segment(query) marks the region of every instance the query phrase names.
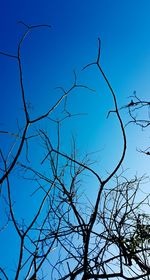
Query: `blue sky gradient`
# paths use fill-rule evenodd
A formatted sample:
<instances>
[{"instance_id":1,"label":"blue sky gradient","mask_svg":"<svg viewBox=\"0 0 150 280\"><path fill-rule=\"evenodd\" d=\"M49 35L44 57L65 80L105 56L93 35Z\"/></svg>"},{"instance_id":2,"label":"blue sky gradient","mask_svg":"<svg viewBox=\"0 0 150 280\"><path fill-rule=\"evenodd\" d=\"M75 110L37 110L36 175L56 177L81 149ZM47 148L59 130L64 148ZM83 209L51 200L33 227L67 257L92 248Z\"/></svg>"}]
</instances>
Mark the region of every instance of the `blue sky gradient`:
<instances>
[{"instance_id":1,"label":"blue sky gradient","mask_svg":"<svg viewBox=\"0 0 150 280\"><path fill-rule=\"evenodd\" d=\"M78 83L83 84L96 91L81 89L72 93L68 98L68 106L70 111L74 113L88 113L88 115L73 118L69 121L64 122L62 129L62 151L69 151L70 141L73 133L76 139L79 152L79 159L88 152L100 151L92 157L99 161L95 167L105 178L107 170L110 172L120 157L122 146L122 136L116 118L112 114L107 120L106 116L109 110L113 109L113 100L105 83L94 66L81 72L83 66L96 60L98 48L98 36L101 40L101 64L113 87L120 107L129 102L134 89L141 98L149 99L150 93L149 70L150 60L150 0L92 0L65 0L21 1L17 0L11 1L6 1L1 2L0 17L0 51L6 52L13 55L17 55L17 45L26 27L17 22L21 20L28 25L45 24L51 25L51 29L45 27L31 31L25 39L21 51L24 84L26 99L31 104L31 114L33 118L47 111L61 95L61 91L55 88L59 86L69 89L72 85L74 80L74 70L76 71ZM12 57L0 56L0 118L1 130L17 133L18 127L22 128L24 121L24 115L21 97L17 62ZM146 147L150 135L130 126L126 128L128 145L128 149L124 167L129 168L132 175L137 171L140 175L149 171L149 160L136 152L136 147ZM17 251L17 243L13 243L13 234L11 230L0 235L2 262L7 268L9 250ZM26 210L27 191L19 186L19 179L16 178L16 187L14 191L14 197L18 204L16 211L22 207L22 211L26 211L27 215L31 215L33 209ZM6 155L14 140L6 135L0 135L0 144ZM48 128L48 121L40 122L40 127L49 130L53 140L53 124ZM43 157L39 151L35 150L33 141L33 153L36 160ZM124 123L128 121L127 113L122 112ZM10 256L10 261L12 268L15 261L14 256ZM10 269L10 279L14 275ZM23 196L24 202L19 199ZM91 195L95 196L92 190Z\"/></svg>"}]
</instances>

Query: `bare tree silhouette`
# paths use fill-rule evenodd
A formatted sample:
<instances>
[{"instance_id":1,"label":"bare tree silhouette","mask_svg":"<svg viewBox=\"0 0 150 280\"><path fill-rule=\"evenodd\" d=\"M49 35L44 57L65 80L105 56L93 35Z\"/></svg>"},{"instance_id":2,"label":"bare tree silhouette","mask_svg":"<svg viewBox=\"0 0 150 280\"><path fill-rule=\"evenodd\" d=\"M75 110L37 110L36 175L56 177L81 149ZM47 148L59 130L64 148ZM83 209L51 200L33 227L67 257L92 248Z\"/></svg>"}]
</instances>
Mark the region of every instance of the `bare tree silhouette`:
<instances>
[{"instance_id":1,"label":"bare tree silhouette","mask_svg":"<svg viewBox=\"0 0 150 280\"><path fill-rule=\"evenodd\" d=\"M69 89L59 88L63 94L47 111L33 119L29 110L24 85L22 65L21 48L28 33L34 29L45 27L51 28L47 25L41 25L29 26L23 23L26 29L19 43L16 55L0 52L0 54L18 62L22 101L24 109L25 123L23 128L16 133L3 130L0 133L8 135L19 141L18 150L11 149L6 157L4 150L0 148L1 168L1 176L0 180L1 188L1 199L5 204L6 218L0 230L5 233L11 227L16 234L13 243L17 242L19 249L16 266L10 268L8 263L4 267L0 266L0 272L2 279L12 279L10 270L13 269L13 279L56 279L64 280L69 279L149 279L150 271L149 258L150 250L149 246L150 236L149 215L142 211L142 204L149 206L149 194L139 201L137 197L140 190L140 186L147 181L146 177L135 177L130 179L126 178L121 168L126 154L127 144L125 129L117 102L116 95L100 64L101 42L98 38L98 54L96 60L83 67L82 71L87 71L94 66L107 84L115 108L107 113L115 114L121 132L122 142L122 150L118 161L110 173L103 179L101 171L97 172L92 165L92 161L87 153L82 160L78 157L75 139L72 140L72 150L64 152L61 146L61 126L72 118L81 114L72 114L67 107L67 97L78 89L92 91L88 86L77 83L77 77L74 73L74 82ZM13 196L16 173L19 172L21 183L33 185L30 194L30 199L27 203L36 205L35 209L27 219L15 211L17 202L14 202ZM139 125L148 127L149 122L143 119L138 119L134 114L135 110L143 108L149 108L149 102L140 100L135 93L130 103L126 106L133 121ZM37 143L42 155L36 165L29 160L33 138ZM84 180L87 176L92 179L95 187L95 200L90 200L90 193L86 194L83 190ZM38 125L42 119L47 119L54 124L56 128L54 137L46 130ZM63 103L62 114L60 118L52 118L51 114ZM31 130L35 124L37 130Z\"/></svg>"}]
</instances>

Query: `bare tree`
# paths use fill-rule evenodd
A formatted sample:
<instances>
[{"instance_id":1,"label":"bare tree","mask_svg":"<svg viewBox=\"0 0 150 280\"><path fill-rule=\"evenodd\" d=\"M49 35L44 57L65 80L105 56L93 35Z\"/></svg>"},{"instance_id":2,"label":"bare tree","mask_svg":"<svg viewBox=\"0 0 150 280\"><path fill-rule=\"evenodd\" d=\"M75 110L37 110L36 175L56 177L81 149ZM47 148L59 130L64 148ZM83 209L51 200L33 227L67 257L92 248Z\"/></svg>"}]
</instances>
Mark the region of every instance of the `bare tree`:
<instances>
[{"instance_id":1,"label":"bare tree","mask_svg":"<svg viewBox=\"0 0 150 280\"><path fill-rule=\"evenodd\" d=\"M61 144L62 135L61 128L65 122L81 114L74 114L69 111L67 100L68 96L78 89L91 91L90 87L78 83L76 74L74 72L74 82L69 89L59 88L62 92L61 97L44 113L35 118L30 114L26 99L23 76L21 50L25 38L29 32L39 28L51 28L47 25L29 26L23 23L26 29L19 43L16 55L0 52L0 54L16 60L18 64L22 99L24 110L25 123L23 128L17 132L12 132L1 130L1 134L9 135L19 143L16 149L11 148L7 155L0 148L1 166L1 200L4 204L5 218L0 233L6 233L13 229L14 242L19 249L18 254L15 258L17 264L13 267L9 267L9 262L4 266L0 266L1 279L73 279L149 279L150 272L149 257L150 250L149 245L150 237L149 216L142 209L143 204L149 207L149 194L139 201L138 196L141 185L147 182L147 177L126 179L122 167L126 152L127 144L125 129L118 107L116 95L100 64L100 39L98 39L98 55L95 61L86 65L82 70L87 72L89 68L95 67L106 83L113 101L113 109L108 112L108 116L115 115L121 134L123 146L118 161L110 173L104 179L100 171L96 171L95 166L88 153L81 160L77 152L76 142L73 137L71 151L63 151ZM34 206L28 218L24 210L24 217L19 212L18 201L14 201L14 187L19 174L19 184L32 186L26 203ZM133 100L127 107L133 120L140 123L133 115L133 108L148 106L149 104L138 99L135 95ZM44 118L55 126L55 137L52 137L50 132L38 125ZM95 199L90 199L90 194L83 186L87 184L86 177L95 187ZM34 155L31 148L35 140L41 152L37 163L33 161ZM61 116L53 119L52 113L61 106Z\"/></svg>"}]
</instances>

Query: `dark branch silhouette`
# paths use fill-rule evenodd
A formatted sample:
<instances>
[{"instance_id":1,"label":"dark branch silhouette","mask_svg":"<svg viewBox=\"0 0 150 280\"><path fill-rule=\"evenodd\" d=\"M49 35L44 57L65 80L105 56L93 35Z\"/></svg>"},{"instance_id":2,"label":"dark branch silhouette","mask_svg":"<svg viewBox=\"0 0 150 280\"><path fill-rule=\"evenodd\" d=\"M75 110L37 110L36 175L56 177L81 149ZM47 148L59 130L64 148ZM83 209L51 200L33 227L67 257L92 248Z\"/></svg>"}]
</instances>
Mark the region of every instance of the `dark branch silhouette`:
<instances>
[{"instance_id":1,"label":"dark branch silhouette","mask_svg":"<svg viewBox=\"0 0 150 280\"><path fill-rule=\"evenodd\" d=\"M80 118L83 114L78 112L73 113L70 109L68 99L76 91L80 89L89 92L94 90L85 85L78 83L75 71L73 84L66 90L62 87L56 87L63 93L48 110L34 119L28 107L24 85L21 50L25 37L35 29L43 27L50 28L47 24L30 26L20 21L26 30L18 43L17 55L12 55L1 51L0 54L15 60L19 67L19 78L25 122L23 128L17 132L11 132L4 129L0 129L0 134L11 137L19 142L18 148L14 151L10 150L7 156L2 148L0 148L1 194L0 198L5 202L5 220L0 230L9 234L9 226L17 239L12 241L17 243L17 256L15 255L16 266L9 268L9 261L4 268L0 264L0 275L5 279L48 279L71 280L80 279L84 280L91 279L149 279L150 271L149 257L150 251L150 215L144 212L142 206L146 205L149 209L149 194L143 197L140 187L148 181L147 176L127 178L121 168L126 154L127 146L125 127L121 115L121 111L118 107L117 98L112 86L102 68L100 63L101 47L101 42L98 38L98 53L95 61L88 64L81 69L87 71L94 66L98 77L102 76L109 90L114 107L108 112L108 116L113 114L121 132L122 146L118 148L119 152L119 158L109 174L103 179L102 169L97 170L88 153L81 158L77 152L76 141L72 137L71 151L65 150L62 144L63 134L61 130L64 124L74 118ZM149 108L150 103L139 99L135 93L129 103L121 109L128 110L132 122L144 128L149 127L149 119L139 119L135 113ZM15 189L17 183L22 190L23 197L15 201ZM22 200L28 208L28 213L20 211ZM46 130L40 123L44 119L49 121L49 126ZM59 116L50 117L59 107L61 112ZM24 196L24 186L28 192L28 201ZM140 151L149 156L149 148ZM91 198L91 187L94 192L94 199ZM40 149L40 155L38 159L36 154ZM141 201L137 198L141 194ZM52 131L51 124L55 127ZM115 156L111 160L115 162ZM33 144L35 149L34 153Z\"/></svg>"}]
</instances>

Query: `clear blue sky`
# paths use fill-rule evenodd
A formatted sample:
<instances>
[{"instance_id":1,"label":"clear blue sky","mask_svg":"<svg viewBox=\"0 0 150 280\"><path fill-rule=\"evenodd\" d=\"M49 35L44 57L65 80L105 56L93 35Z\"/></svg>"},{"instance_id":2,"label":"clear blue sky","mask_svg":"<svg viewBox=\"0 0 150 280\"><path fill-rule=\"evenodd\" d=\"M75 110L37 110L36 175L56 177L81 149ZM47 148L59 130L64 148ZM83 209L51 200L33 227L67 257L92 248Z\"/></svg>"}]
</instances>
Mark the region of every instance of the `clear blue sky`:
<instances>
[{"instance_id":1,"label":"clear blue sky","mask_svg":"<svg viewBox=\"0 0 150 280\"><path fill-rule=\"evenodd\" d=\"M82 0L68 0L64 1L58 0L28 1L7 0L1 3L0 16L0 50L16 55L17 51L17 45L25 27L17 23L21 20L30 25L41 24L48 24L52 26L51 30L44 28L31 32L24 42L22 50L23 77L27 100L33 105L32 115L36 116L49 108L61 94L55 90L55 86L71 87L73 80L73 70L76 70L79 77L79 82L87 85L97 91L94 93L83 90L71 96L68 101L70 110L74 113L88 113L87 117L83 117L77 120L73 120L63 128L64 137L62 143L63 152L68 146L72 132L76 137L80 155L85 153L99 150L101 151L96 158L100 163L97 168L101 168L102 174L106 171L110 171L120 156L122 141L118 126L113 116L106 120L107 111L113 108L112 99L104 82L93 68L80 73L81 68L88 63L94 61L97 55L97 38L100 37L102 43L101 54L101 63L116 93L117 99L120 107L129 102L128 97L136 90L138 95L143 98L149 98L150 86L149 80L150 66L150 0L144 0ZM24 122L18 77L18 67L15 60L0 55L0 119L1 129L17 133L17 120L20 126ZM149 162L141 156L137 161L136 149L143 141L147 144L148 138L147 134L142 137L134 136L141 131L127 127L128 147L127 158L125 162L125 168L130 166L133 175L136 170L142 173L148 170L147 166ZM9 141L3 134L0 138L0 143L7 153ZM8 248L3 247L3 259L4 263L8 260L9 244ZM15 196L17 200L23 191L17 187ZM9 232L4 236L0 237L0 241L7 246L5 242ZM42 123L42 127L47 128L47 123ZM128 119L123 115L124 121ZM11 264L14 262L12 257Z\"/></svg>"},{"instance_id":2,"label":"clear blue sky","mask_svg":"<svg viewBox=\"0 0 150 280\"><path fill-rule=\"evenodd\" d=\"M148 83L148 79L150 55L149 51L150 47L150 40L149 36L150 22L149 15L150 9L150 5L149 1L96 1L29 1L5 1L2 6L0 13L0 32L1 36L0 49L15 54L17 50L17 43L24 29L24 27L16 23L21 20L28 24L46 23L52 25L52 31L44 29L34 32L25 40L22 55L24 74L24 80L27 98L32 104L34 108L34 112L43 112L48 106L47 100L48 98L53 102L54 94L52 93L55 86L69 86L73 79L73 70L80 71L82 66L96 58L97 50L97 37L101 37L102 45L101 63L116 92L118 101L120 105L128 102L127 98L136 89L139 96L148 96L149 92ZM16 125L17 109L22 113L22 108L20 102L17 82L18 78L17 67L15 61L5 57L1 57L0 71L2 79L0 87L1 91L1 117L4 127L9 119L10 126ZM99 88L103 93L104 87L92 70L88 76L88 84L95 88ZM76 103L79 111L89 111L84 106L86 93L83 93L79 98L81 102L77 100L71 101ZM97 115L95 114L94 124L100 126L96 121ZM99 106L100 106L96 99L92 100ZM86 135L90 136L88 130ZM93 83L96 78L96 85ZM16 108L12 107L13 103ZM8 110L6 110L6 102Z\"/></svg>"}]
</instances>

